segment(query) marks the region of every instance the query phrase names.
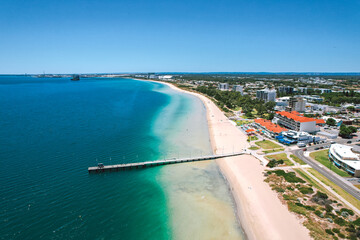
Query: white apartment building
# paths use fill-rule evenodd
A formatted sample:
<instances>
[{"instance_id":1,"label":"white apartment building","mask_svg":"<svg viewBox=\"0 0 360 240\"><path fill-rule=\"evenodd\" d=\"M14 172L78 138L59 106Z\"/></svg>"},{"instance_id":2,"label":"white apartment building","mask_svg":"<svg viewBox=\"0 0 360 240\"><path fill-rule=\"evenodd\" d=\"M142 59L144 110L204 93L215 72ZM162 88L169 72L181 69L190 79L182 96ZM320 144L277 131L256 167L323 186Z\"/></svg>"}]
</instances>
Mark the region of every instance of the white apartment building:
<instances>
[{"instance_id":1,"label":"white apartment building","mask_svg":"<svg viewBox=\"0 0 360 240\"><path fill-rule=\"evenodd\" d=\"M289 100L289 104L290 112L293 111L301 112L305 112L306 102L304 99L305 98L299 97L291 97Z\"/></svg>"},{"instance_id":2,"label":"white apartment building","mask_svg":"<svg viewBox=\"0 0 360 240\"><path fill-rule=\"evenodd\" d=\"M357 147L350 146L338 144L333 144L330 146L329 153L329 159L338 167L343 169L356 177L360 177L360 149Z\"/></svg>"},{"instance_id":3,"label":"white apartment building","mask_svg":"<svg viewBox=\"0 0 360 240\"><path fill-rule=\"evenodd\" d=\"M309 132L310 133L315 132L320 130L316 125L316 119L304 117L300 115L296 112L290 112L283 111L279 112L276 112L273 122L285 127L285 128L297 131Z\"/></svg>"},{"instance_id":4,"label":"white apartment building","mask_svg":"<svg viewBox=\"0 0 360 240\"><path fill-rule=\"evenodd\" d=\"M233 91L240 92L242 96L243 94L243 87L240 85L234 85L232 88Z\"/></svg>"},{"instance_id":5,"label":"white apartment building","mask_svg":"<svg viewBox=\"0 0 360 240\"><path fill-rule=\"evenodd\" d=\"M227 83L219 83L218 88L220 90L225 91L229 90L229 84Z\"/></svg>"},{"instance_id":6,"label":"white apartment building","mask_svg":"<svg viewBox=\"0 0 360 240\"><path fill-rule=\"evenodd\" d=\"M276 91L275 89L269 90L267 87L266 89L260 90L257 91L256 96L258 99L263 100L266 102L273 101L275 102L276 98Z\"/></svg>"}]
</instances>

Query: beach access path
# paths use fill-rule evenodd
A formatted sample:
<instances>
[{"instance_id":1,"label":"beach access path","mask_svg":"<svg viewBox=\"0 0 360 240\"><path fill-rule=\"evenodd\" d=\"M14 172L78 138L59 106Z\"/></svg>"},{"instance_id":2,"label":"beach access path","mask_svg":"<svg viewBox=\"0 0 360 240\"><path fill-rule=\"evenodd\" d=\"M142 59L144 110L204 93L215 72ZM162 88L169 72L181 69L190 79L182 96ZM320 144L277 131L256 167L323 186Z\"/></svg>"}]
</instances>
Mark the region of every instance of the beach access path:
<instances>
[{"instance_id":1,"label":"beach access path","mask_svg":"<svg viewBox=\"0 0 360 240\"><path fill-rule=\"evenodd\" d=\"M239 219L248 239L272 239L276 240L301 239L311 239L309 232L302 224L302 220L288 210L286 205L282 204L277 195L264 180L264 175L265 167L261 165L259 160L252 156L239 156L216 160L229 184L237 206L237 212ZM194 95L200 98L203 102L207 109L207 116L212 146L215 154L225 152L241 151L249 147L246 135L234 126L215 104L206 97L200 94L182 90L169 83L160 82L168 85L174 89Z\"/></svg>"}]
</instances>

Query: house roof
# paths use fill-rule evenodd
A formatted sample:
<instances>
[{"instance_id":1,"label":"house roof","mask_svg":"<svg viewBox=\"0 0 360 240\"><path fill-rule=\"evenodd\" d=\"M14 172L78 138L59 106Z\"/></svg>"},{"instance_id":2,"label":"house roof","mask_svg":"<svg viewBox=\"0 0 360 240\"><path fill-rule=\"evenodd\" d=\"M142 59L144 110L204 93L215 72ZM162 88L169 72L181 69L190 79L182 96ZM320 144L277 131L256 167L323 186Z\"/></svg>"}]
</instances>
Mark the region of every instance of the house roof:
<instances>
[{"instance_id":1,"label":"house roof","mask_svg":"<svg viewBox=\"0 0 360 240\"><path fill-rule=\"evenodd\" d=\"M313 118L311 118L301 116L300 115L298 112L294 111L290 112L282 111L280 112L275 112L280 115L281 115L290 119L292 119L297 122L312 122L317 120Z\"/></svg>"},{"instance_id":2,"label":"house roof","mask_svg":"<svg viewBox=\"0 0 360 240\"><path fill-rule=\"evenodd\" d=\"M285 128L283 128L278 125L273 123L269 120L264 119L260 118L256 119L254 121L264 127L271 132L278 133L285 131L287 131L287 129Z\"/></svg>"}]
</instances>

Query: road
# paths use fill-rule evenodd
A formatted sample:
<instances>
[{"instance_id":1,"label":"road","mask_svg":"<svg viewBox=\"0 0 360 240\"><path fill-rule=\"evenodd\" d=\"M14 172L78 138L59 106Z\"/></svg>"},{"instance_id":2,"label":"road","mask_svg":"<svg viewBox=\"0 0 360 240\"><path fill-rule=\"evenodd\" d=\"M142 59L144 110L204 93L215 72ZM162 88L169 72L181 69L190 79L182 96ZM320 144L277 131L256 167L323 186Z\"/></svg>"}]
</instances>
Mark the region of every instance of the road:
<instances>
[{"instance_id":1,"label":"road","mask_svg":"<svg viewBox=\"0 0 360 240\"><path fill-rule=\"evenodd\" d=\"M293 150L294 155L298 157L306 163L326 177L344 190L353 196L357 199L360 200L360 191L356 190L354 187L350 186L341 177L332 172L327 168L315 160L312 159L304 156L304 153L302 149L296 149L298 150ZM326 144L321 144L312 146L307 148L308 151L311 151L318 147L325 146L329 145L331 143L324 143ZM339 140L334 140L338 143L345 143L350 140L341 139ZM354 140L351 141L354 142Z\"/></svg>"}]
</instances>

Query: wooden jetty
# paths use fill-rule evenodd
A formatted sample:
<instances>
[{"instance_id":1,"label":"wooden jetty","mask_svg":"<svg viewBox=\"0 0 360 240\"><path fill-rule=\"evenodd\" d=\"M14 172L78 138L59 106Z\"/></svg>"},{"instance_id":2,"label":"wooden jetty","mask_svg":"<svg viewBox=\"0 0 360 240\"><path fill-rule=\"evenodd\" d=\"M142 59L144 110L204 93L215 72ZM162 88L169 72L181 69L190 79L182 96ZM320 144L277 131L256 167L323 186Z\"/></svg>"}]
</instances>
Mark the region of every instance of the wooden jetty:
<instances>
[{"instance_id":1,"label":"wooden jetty","mask_svg":"<svg viewBox=\"0 0 360 240\"><path fill-rule=\"evenodd\" d=\"M100 164L97 166L88 168L88 172L91 173L115 172L121 171L138 169L143 168L159 166L169 164L173 164L198 161L212 160L220 158L231 157L246 154L248 153L245 151L243 152L238 152L225 154L213 155L197 157L189 158L174 159L164 160L151 161L132 163L125 164L109 165L104 165Z\"/></svg>"}]
</instances>

